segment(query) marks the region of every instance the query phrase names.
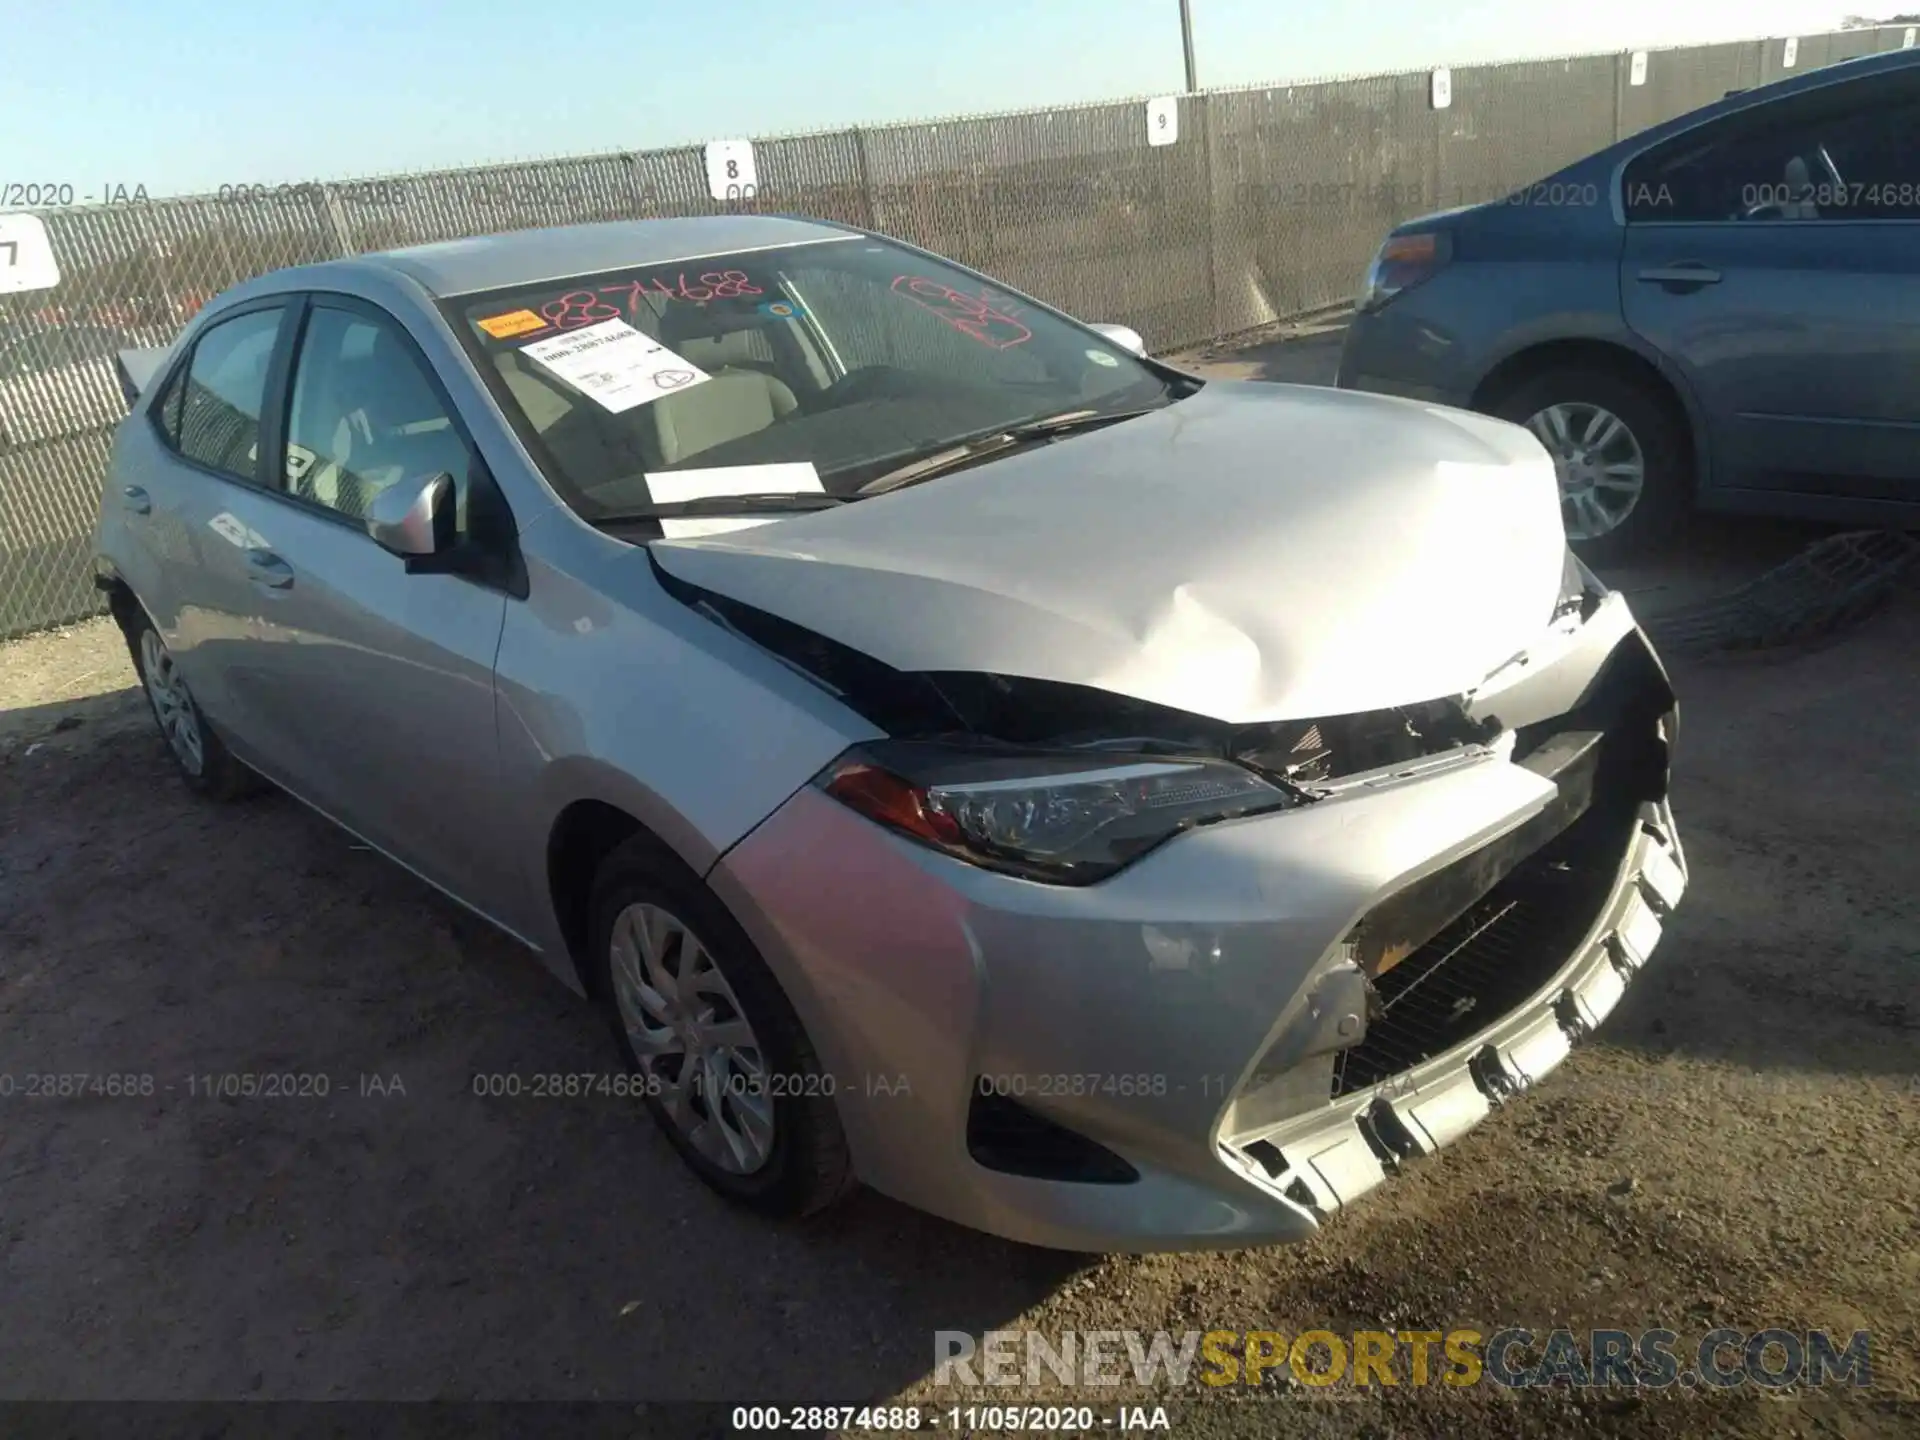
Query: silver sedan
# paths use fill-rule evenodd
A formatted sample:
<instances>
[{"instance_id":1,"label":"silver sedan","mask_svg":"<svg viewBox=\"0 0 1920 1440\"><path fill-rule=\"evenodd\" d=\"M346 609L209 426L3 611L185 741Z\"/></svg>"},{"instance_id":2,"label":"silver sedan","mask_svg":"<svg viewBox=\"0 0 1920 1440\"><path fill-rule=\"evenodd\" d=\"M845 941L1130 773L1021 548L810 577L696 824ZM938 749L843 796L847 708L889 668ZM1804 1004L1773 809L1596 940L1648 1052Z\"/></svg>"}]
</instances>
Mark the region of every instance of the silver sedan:
<instances>
[{"instance_id":1,"label":"silver sedan","mask_svg":"<svg viewBox=\"0 0 1920 1440\"><path fill-rule=\"evenodd\" d=\"M1552 459L1521 427L1429 404L1325 389L1204 381L1147 357L1136 333L1081 323L981 275L901 243L824 222L730 216L591 226L453 242L272 273L218 298L167 353L121 356L132 412L118 433L97 534L98 572L184 778L214 798L273 782L523 942L566 984L603 1005L624 1062L599 1088L651 1113L691 1168L722 1195L778 1215L817 1211L860 1182L962 1223L1041 1245L1096 1250L1218 1247L1300 1239L1403 1163L1446 1144L1552 1068L1609 1011L1648 956L1686 880L1666 793L1676 711L1664 671L1626 608L1566 551Z\"/></svg>"}]
</instances>

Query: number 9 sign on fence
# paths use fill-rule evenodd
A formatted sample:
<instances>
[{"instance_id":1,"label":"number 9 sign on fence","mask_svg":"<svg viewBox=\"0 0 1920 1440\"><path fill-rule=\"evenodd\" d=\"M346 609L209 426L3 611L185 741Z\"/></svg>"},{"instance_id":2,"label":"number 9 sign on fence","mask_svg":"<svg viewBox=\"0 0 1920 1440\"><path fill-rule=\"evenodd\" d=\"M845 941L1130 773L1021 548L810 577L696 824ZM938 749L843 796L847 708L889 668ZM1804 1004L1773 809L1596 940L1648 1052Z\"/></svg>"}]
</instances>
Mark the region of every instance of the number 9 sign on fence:
<instances>
[{"instance_id":1,"label":"number 9 sign on fence","mask_svg":"<svg viewBox=\"0 0 1920 1440\"><path fill-rule=\"evenodd\" d=\"M60 282L60 274L44 224L38 216L27 214L0 215L0 294L14 293L55 288Z\"/></svg>"},{"instance_id":2,"label":"number 9 sign on fence","mask_svg":"<svg viewBox=\"0 0 1920 1440\"><path fill-rule=\"evenodd\" d=\"M1148 101L1146 105L1148 142L1151 147L1175 144L1178 137L1178 106L1177 97L1164 97Z\"/></svg>"},{"instance_id":3,"label":"number 9 sign on fence","mask_svg":"<svg viewBox=\"0 0 1920 1440\"><path fill-rule=\"evenodd\" d=\"M757 193L758 186L752 144L747 139L709 141L705 148L705 165L710 195L717 201L752 200Z\"/></svg>"}]
</instances>

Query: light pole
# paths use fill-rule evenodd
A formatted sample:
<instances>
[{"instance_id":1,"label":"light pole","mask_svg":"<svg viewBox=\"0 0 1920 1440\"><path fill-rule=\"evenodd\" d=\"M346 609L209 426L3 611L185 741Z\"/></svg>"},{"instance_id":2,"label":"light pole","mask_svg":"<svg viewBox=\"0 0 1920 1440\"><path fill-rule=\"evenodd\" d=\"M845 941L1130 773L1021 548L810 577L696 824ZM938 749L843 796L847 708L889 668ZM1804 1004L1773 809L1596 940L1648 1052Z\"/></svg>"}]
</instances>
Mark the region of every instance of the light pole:
<instances>
[{"instance_id":1,"label":"light pole","mask_svg":"<svg viewBox=\"0 0 1920 1440\"><path fill-rule=\"evenodd\" d=\"M1186 91L1192 93L1198 90L1191 12L1191 0L1180 0L1180 13L1185 69Z\"/></svg>"}]
</instances>

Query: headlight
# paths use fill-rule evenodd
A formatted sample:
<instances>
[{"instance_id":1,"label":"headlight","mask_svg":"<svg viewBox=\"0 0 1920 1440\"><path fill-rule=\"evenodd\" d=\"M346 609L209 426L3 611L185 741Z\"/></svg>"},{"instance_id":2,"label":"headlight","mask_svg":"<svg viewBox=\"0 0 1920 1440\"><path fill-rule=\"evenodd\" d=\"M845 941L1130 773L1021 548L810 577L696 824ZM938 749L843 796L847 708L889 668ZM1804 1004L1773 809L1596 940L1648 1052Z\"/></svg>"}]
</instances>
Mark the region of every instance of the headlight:
<instances>
[{"instance_id":1,"label":"headlight","mask_svg":"<svg viewBox=\"0 0 1920 1440\"><path fill-rule=\"evenodd\" d=\"M1368 269L1360 302L1361 309L1377 308L1400 293L1430 278L1451 259L1451 238L1445 231L1390 235L1383 243Z\"/></svg>"},{"instance_id":2,"label":"headlight","mask_svg":"<svg viewBox=\"0 0 1920 1440\"><path fill-rule=\"evenodd\" d=\"M1104 877L1191 825L1290 806L1293 796L1240 766L1219 760L1151 756L1096 759L1083 752L1026 752L968 748L916 741L883 741L855 748L826 769L814 782L827 793L876 822L971 863L1053 883L1086 884Z\"/></svg>"}]
</instances>

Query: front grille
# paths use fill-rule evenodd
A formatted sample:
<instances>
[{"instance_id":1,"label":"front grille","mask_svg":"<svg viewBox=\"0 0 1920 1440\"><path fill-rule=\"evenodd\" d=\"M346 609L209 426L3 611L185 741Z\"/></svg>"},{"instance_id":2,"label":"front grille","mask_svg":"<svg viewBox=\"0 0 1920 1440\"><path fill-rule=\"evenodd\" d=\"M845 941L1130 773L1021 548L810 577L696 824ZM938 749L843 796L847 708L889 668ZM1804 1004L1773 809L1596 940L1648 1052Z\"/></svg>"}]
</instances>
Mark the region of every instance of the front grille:
<instances>
[{"instance_id":1,"label":"front grille","mask_svg":"<svg viewBox=\"0 0 1920 1440\"><path fill-rule=\"evenodd\" d=\"M1673 730L1673 693L1645 641L1635 635L1615 649L1574 709L1518 731L1514 761L1555 779L1560 797L1529 824L1375 906L1348 937L1373 986L1364 1040L1335 1057L1333 1098L1360 1091L1431 1059L1485 1030L1536 995L1567 962L1602 912L1638 828L1641 805L1665 796Z\"/></svg>"},{"instance_id":2,"label":"front grille","mask_svg":"<svg viewBox=\"0 0 1920 1440\"><path fill-rule=\"evenodd\" d=\"M1367 1088L1438 1055L1483 1030L1528 1000L1564 965L1601 913L1638 825L1632 806L1605 803L1591 808L1563 832L1527 858L1479 901L1374 981L1374 997L1364 1041L1335 1057L1334 1098Z\"/></svg>"}]
</instances>

